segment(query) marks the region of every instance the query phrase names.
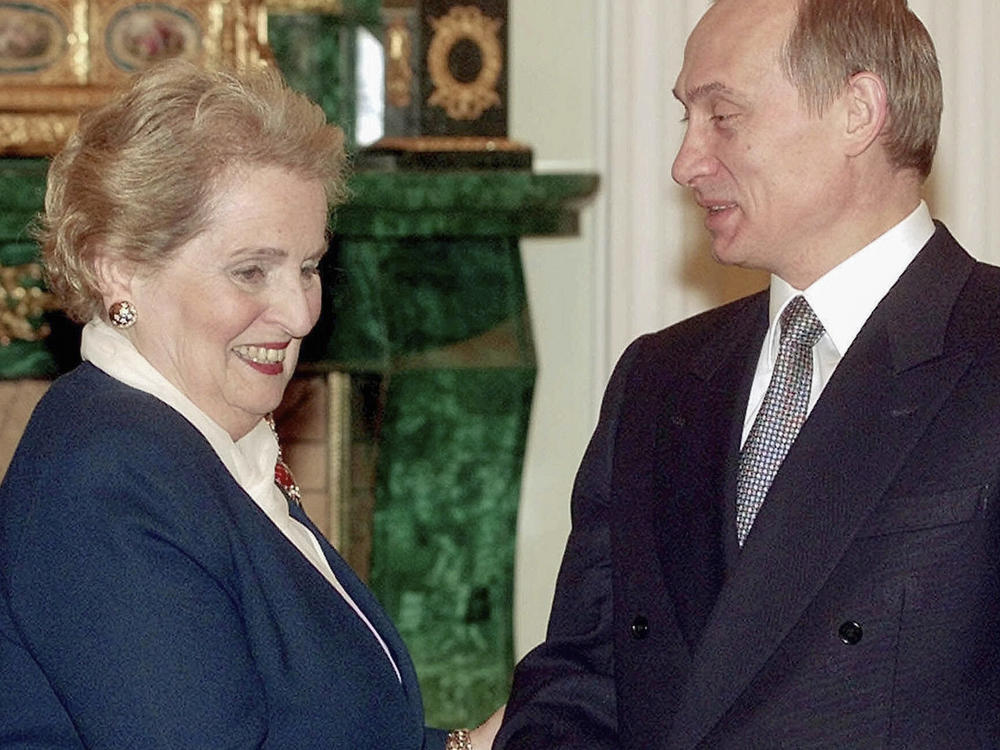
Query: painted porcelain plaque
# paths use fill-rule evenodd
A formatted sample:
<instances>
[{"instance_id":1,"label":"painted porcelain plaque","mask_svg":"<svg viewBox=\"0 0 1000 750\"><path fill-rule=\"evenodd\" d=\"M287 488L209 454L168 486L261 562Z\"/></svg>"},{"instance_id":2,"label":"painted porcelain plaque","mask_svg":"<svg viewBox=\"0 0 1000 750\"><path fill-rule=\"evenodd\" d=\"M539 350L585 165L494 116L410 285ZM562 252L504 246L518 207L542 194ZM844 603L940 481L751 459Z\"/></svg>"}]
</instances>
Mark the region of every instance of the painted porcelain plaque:
<instances>
[{"instance_id":1,"label":"painted porcelain plaque","mask_svg":"<svg viewBox=\"0 0 1000 750\"><path fill-rule=\"evenodd\" d=\"M51 66L66 50L67 29L56 15L39 4L27 3L0 2L0 73L32 73L41 71Z\"/></svg>"},{"instance_id":2,"label":"painted porcelain plaque","mask_svg":"<svg viewBox=\"0 0 1000 750\"><path fill-rule=\"evenodd\" d=\"M125 71L136 71L164 59L178 56L193 59L198 57L202 32L196 19L181 9L164 4L143 3L130 6L118 12L109 20L105 35L107 53L116 66Z\"/></svg>"}]
</instances>

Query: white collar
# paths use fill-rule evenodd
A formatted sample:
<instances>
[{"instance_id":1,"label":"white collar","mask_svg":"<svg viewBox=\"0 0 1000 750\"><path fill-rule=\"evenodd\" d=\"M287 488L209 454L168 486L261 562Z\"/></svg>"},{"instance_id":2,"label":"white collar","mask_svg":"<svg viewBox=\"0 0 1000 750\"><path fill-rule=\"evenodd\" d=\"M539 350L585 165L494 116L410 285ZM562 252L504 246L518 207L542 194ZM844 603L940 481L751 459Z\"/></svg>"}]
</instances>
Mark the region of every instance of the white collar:
<instances>
[{"instance_id":1,"label":"white collar","mask_svg":"<svg viewBox=\"0 0 1000 750\"><path fill-rule=\"evenodd\" d=\"M776 322L784 308L795 295L803 294L821 322L838 354L843 356L873 311L934 233L935 227L926 203L922 200L915 210L899 223L831 270L804 290L798 290L777 276L771 276L769 341L767 347L769 359L772 365L777 355L778 339Z\"/></svg>"}]
</instances>

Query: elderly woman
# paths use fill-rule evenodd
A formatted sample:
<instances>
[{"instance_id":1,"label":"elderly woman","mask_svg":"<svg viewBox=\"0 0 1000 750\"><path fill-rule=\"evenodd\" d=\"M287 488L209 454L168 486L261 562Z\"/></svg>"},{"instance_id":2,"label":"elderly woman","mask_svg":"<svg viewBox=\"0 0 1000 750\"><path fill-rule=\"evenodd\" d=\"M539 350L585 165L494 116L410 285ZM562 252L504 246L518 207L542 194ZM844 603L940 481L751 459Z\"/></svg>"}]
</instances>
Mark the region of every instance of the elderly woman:
<instances>
[{"instance_id":1,"label":"elderly woman","mask_svg":"<svg viewBox=\"0 0 1000 750\"><path fill-rule=\"evenodd\" d=\"M140 75L123 95L82 117L77 131L51 165L41 235L52 288L83 327L80 367L55 382L34 413L0 490L0 748L154 748L403 749L489 747L491 733L425 729L417 679L403 643L375 599L303 514L269 419L294 371L301 342L320 316L319 262L325 252L328 206L344 195L342 136L312 103L289 90L275 72L209 72L172 62Z\"/></svg>"}]
</instances>

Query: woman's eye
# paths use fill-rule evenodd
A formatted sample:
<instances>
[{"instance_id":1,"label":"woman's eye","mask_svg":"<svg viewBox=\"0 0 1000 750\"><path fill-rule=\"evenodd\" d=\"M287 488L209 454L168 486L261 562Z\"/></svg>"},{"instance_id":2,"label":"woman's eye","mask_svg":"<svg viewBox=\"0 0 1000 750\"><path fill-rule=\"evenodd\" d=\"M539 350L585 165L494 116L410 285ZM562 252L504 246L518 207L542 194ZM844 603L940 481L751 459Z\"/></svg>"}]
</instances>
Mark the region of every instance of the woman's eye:
<instances>
[{"instance_id":1,"label":"woman's eye","mask_svg":"<svg viewBox=\"0 0 1000 750\"><path fill-rule=\"evenodd\" d=\"M306 279L311 279L320 275L319 266L316 264L308 264L310 265L303 266L301 270L302 277Z\"/></svg>"},{"instance_id":2,"label":"woman's eye","mask_svg":"<svg viewBox=\"0 0 1000 750\"><path fill-rule=\"evenodd\" d=\"M265 277L265 272L263 268L259 266L251 266L249 267L241 268L234 271L234 276L240 281L252 283L262 281Z\"/></svg>"}]
</instances>

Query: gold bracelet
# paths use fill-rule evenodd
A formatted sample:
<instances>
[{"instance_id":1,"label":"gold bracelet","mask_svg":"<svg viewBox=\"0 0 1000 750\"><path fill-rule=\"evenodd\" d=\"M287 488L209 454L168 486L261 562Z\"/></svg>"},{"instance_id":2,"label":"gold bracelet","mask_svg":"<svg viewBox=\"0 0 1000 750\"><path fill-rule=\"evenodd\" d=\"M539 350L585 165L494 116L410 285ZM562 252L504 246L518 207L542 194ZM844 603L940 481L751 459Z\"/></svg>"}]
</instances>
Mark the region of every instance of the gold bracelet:
<instances>
[{"instance_id":1,"label":"gold bracelet","mask_svg":"<svg viewBox=\"0 0 1000 750\"><path fill-rule=\"evenodd\" d=\"M445 748L445 750L473 750L473 747L469 730L467 729L456 729L448 732Z\"/></svg>"}]
</instances>

